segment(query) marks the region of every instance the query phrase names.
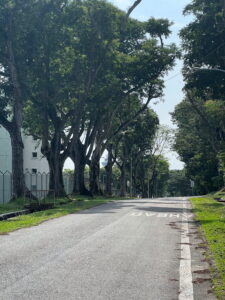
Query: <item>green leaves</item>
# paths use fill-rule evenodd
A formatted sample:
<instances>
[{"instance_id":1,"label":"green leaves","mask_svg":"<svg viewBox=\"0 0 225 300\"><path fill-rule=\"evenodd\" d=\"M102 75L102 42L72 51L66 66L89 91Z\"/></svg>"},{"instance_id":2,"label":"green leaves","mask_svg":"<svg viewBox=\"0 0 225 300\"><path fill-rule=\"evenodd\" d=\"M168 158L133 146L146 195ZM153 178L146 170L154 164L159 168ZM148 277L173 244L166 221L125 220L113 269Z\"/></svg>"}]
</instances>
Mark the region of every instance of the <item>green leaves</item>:
<instances>
[{"instance_id":1,"label":"green leaves","mask_svg":"<svg viewBox=\"0 0 225 300\"><path fill-rule=\"evenodd\" d=\"M150 34L153 38L158 38L162 39L163 37L167 38L171 33L171 30L168 28L174 24L167 19L160 19L150 18L146 23L146 32Z\"/></svg>"},{"instance_id":2,"label":"green leaves","mask_svg":"<svg viewBox=\"0 0 225 300\"><path fill-rule=\"evenodd\" d=\"M191 4L186 7L185 14L194 14L194 19L191 23L181 30L180 35L182 39L182 46L185 52L184 54L185 70L191 69L195 66L201 67L212 67L224 69L225 46L225 42L224 38L225 34L224 20L224 5L223 1L194 0ZM217 98L224 99L225 89L225 76L219 72L200 71L202 72L192 72L187 78L188 83L187 87L190 88L197 87L200 93L204 95L206 92L211 93L212 98Z\"/></svg>"}]
</instances>

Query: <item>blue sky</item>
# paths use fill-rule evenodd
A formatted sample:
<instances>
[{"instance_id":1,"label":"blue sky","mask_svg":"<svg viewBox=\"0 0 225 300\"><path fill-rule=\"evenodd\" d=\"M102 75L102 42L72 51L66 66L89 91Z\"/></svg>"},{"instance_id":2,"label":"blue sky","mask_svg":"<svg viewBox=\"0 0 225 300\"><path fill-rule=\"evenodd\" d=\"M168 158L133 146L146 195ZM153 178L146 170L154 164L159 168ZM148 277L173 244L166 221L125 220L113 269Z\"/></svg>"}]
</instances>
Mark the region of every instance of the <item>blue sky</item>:
<instances>
[{"instance_id":1,"label":"blue sky","mask_svg":"<svg viewBox=\"0 0 225 300\"><path fill-rule=\"evenodd\" d=\"M183 16L182 12L184 8L187 4L191 2L190 0L159 0L155 1L151 0L142 0L138 7L134 10L131 16L135 18L143 21L149 19L150 17L161 18L167 18L175 24L171 28L173 32L171 36L168 40L168 42L173 42L179 45L180 41L178 34L180 29L190 22L191 18L190 16L186 17ZM184 84L182 79L182 75L180 74L182 66L182 61L178 61L174 69L170 72L166 78L166 87L164 93L165 95L162 102L152 106L159 116L161 124L165 124L173 127L169 113L173 111L176 104L180 102L183 98L183 94L182 89ZM183 164L177 158L178 154L171 152L166 155L168 158L172 169L179 169L183 167ZM127 10L128 6L129 8L134 1L135 0L111 0L111 2L123 10Z\"/></svg>"}]
</instances>

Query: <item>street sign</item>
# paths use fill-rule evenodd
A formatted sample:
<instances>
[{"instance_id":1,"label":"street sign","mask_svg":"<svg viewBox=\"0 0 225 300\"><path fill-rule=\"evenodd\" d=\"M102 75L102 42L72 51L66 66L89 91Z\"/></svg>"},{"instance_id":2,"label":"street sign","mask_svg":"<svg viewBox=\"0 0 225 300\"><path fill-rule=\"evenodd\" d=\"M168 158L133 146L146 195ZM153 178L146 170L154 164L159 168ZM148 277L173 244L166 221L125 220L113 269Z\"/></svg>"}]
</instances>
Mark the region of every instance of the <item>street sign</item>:
<instances>
[{"instance_id":1,"label":"street sign","mask_svg":"<svg viewBox=\"0 0 225 300\"><path fill-rule=\"evenodd\" d=\"M192 187L193 189L195 185L194 181L190 180L191 189Z\"/></svg>"}]
</instances>

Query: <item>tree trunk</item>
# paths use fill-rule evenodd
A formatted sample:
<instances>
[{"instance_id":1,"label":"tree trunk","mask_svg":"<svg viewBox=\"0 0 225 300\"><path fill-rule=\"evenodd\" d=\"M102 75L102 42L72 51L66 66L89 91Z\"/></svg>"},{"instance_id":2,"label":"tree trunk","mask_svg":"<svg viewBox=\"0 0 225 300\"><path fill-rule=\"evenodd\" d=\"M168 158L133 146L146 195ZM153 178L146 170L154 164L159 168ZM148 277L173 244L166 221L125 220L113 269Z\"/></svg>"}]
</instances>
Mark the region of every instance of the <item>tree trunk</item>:
<instances>
[{"instance_id":1,"label":"tree trunk","mask_svg":"<svg viewBox=\"0 0 225 300\"><path fill-rule=\"evenodd\" d=\"M56 132L53 138L51 143L51 147L48 149L47 153L43 152L42 152L46 157L48 161L50 172L49 192L49 196L53 194L53 192L56 197L64 197L66 194L64 189L63 174L63 167L65 160L60 153L60 149L61 145L60 140L61 136L59 132ZM43 147L41 151L44 151Z\"/></svg>"},{"instance_id":2,"label":"tree trunk","mask_svg":"<svg viewBox=\"0 0 225 300\"><path fill-rule=\"evenodd\" d=\"M54 153L50 153L50 158L47 158L49 166L50 172L49 191L49 195L55 194L54 195L57 197L64 197L66 194L64 189L63 172L63 164L60 160L60 155L55 155Z\"/></svg>"},{"instance_id":3,"label":"tree trunk","mask_svg":"<svg viewBox=\"0 0 225 300\"><path fill-rule=\"evenodd\" d=\"M89 196L91 195L87 188L86 189L85 183L85 179L84 175L85 169L85 165L86 165L84 161L82 160L81 160L75 169L75 180L76 188L77 192L81 195L85 195Z\"/></svg>"},{"instance_id":4,"label":"tree trunk","mask_svg":"<svg viewBox=\"0 0 225 300\"><path fill-rule=\"evenodd\" d=\"M91 161L90 168L90 179L89 177L90 183L90 191L92 195L102 195L102 192L100 188L99 189L99 184L100 168L99 164L100 160L100 154L94 151Z\"/></svg>"},{"instance_id":5,"label":"tree trunk","mask_svg":"<svg viewBox=\"0 0 225 300\"><path fill-rule=\"evenodd\" d=\"M12 150L12 171L13 191L13 198L24 197L26 192L26 188L24 176L23 161L23 149L24 147L20 131L17 129L12 132L8 132L10 133Z\"/></svg>"},{"instance_id":6,"label":"tree trunk","mask_svg":"<svg viewBox=\"0 0 225 300\"><path fill-rule=\"evenodd\" d=\"M85 185L85 179L84 175L86 163L85 154L85 150L83 145L82 145L79 140L78 143L76 143L72 152L71 151L71 156L70 156L73 161L75 166L74 177L74 182L73 193L75 194L86 195L90 195L90 193L87 189Z\"/></svg>"},{"instance_id":7,"label":"tree trunk","mask_svg":"<svg viewBox=\"0 0 225 300\"><path fill-rule=\"evenodd\" d=\"M120 184L121 184L120 191L120 196L123 197L126 195L126 178L125 174L126 176L125 169L125 164L124 162L121 169Z\"/></svg>"},{"instance_id":8,"label":"tree trunk","mask_svg":"<svg viewBox=\"0 0 225 300\"><path fill-rule=\"evenodd\" d=\"M108 162L105 168L106 172L106 195L108 196L112 196L112 169L113 165L112 156L112 144L109 144L107 148L108 152Z\"/></svg>"},{"instance_id":9,"label":"tree trunk","mask_svg":"<svg viewBox=\"0 0 225 300\"><path fill-rule=\"evenodd\" d=\"M4 120L1 123L10 134L12 150L12 169L13 191L13 197L16 198L24 196L28 191L25 184L24 172L23 165L23 149L24 147L21 134L21 131L23 119L23 98L22 91L19 80L18 75L18 71L16 65L14 53L14 49L12 41L12 20L10 15L8 22L7 39L6 46L8 59L8 63L10 76L10 82L13 88L13 116L12 121Z\"/></svg>"}]
</instances>

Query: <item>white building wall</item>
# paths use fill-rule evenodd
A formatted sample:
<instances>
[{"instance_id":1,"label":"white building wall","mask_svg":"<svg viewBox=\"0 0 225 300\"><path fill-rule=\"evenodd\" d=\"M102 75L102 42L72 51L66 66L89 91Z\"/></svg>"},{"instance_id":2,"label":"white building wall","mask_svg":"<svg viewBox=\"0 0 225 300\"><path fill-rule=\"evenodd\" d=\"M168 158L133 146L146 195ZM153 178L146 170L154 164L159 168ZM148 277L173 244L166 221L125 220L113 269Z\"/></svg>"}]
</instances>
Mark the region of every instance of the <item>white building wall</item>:
<instances>
[{"instance_id":1,"label":"white building wall","mask_svg":"<svg viewBox=\"0 0 225 300\"><path fill-rule=\"evenodd\" d=\"M23 135L24 150L23 155L24 161L24 165L25 181L28 188L36 197L41 198L45 197L49 188L49 170L48 163L46 159L41 153L41 145L40 141L36 141L30 136ZM0 127L0 204L10 201L12 194L12 178L11 174L12 170L12 157L11 142L10 137L8 133L4 128ZM68 195L72 192L73 186L73 176L64 176L65 189Z\"/></svg>"},{"instance_id":2,"label":"white building wall","mask_svg":"<svg viewBox=\"0 0 225 300\"><path fill-rule=\"evenodd\" d=\"M49 171L48 163L45 157L44 158L41 152L41 145L40 141L36 141L30 136L23 135L24 151L23 155L24 159L24 173L28 172L32 173L32 170L35 169L37 170L37 173L48 173ZM37 157L33 157L33 153L37 153Z\"/></svg>"},{"instance_id":3,"label":"white building wall","mask_svg":"<svg viewBox=\"0 0 225 300\"><path fill-rule=\"evenodd\" d=\"M11 178L12 164L12 160L11 156L12 156L11 146L11 142L10 137L7 131L2 127L0 127L0 204L2 203L6 203L11 199L12 189L11 190L12 184Z\"/></svg>"},{"instance_id":4,"label":"white building wall","mask_svg":"<svg viewBox=\"0 0 225 300\"><path fill-rule=\"evenodd\" d=\"M46 159L41 153L41 146L39 141L34 141L34 139L30 136L23 135L24 151L24 171L32 172L32 169L37 169L37 172L43 173L44 172L48 173L49 171L48 163ZM7 131L2 127L0 127L0 171L3 172L9 171L10 173L12 170L12 155L11 142L10 137ZM37 156L35 159L32 155L33 152L37 152Z\"/></svg>"},{"instance_id":5,"label":"white building wall","mask_svg":"<svg viewBox=\"0 0 225 300\"><path fill-rule=\"evenodd\" d=\"M34 191L39 190L48 190L49 182L49 170L48 163L41 153L41 147L40 142L36 141L30 136L23 135L24 149L23 157L24 159L24 164L25 180L26 184L29 189ZM11 198L12 192L12 178L11 174L12 170L12 155L11 142L10 137L8 133L4 128L0 127L0 204L8 202ZM40 197L43 195L35 195ZM33 153L36 153L35 158Z\"/></svg>"},{"instance_id":6,"label":"white building wall","mask_svg":"<svg viewBox=\"0 0 225 300\"><path fill-rule=\"evenodd\" d=\"M10 137L7 131L2 127L0 127L0 171L3 172L9 171L10 173L12 170L12 158L11 142Z\"/></svg>"}]
</instances>

